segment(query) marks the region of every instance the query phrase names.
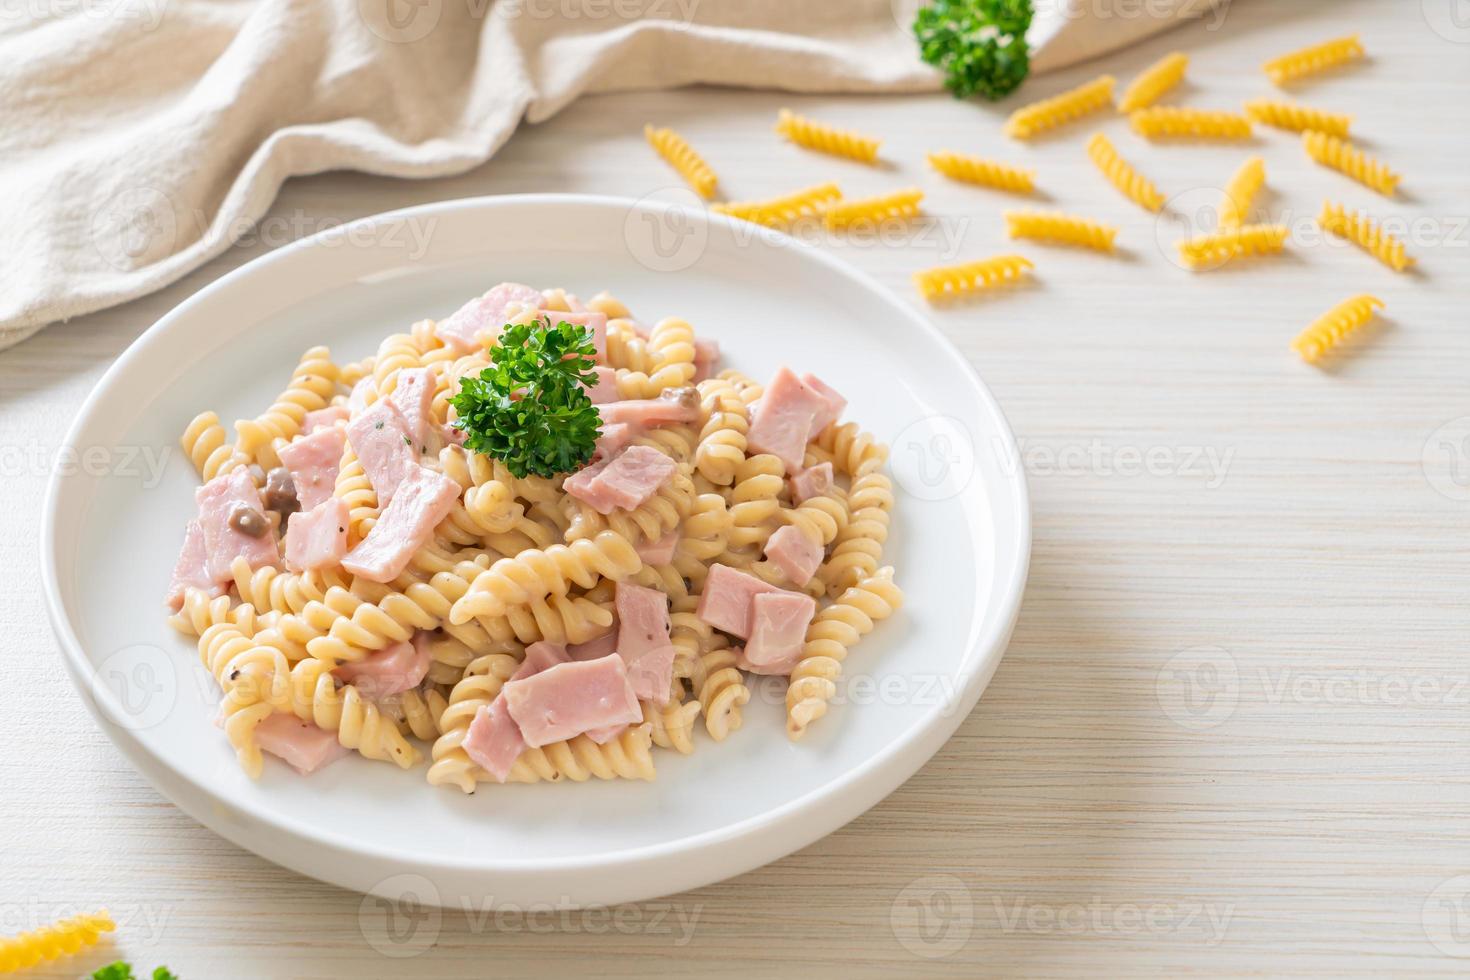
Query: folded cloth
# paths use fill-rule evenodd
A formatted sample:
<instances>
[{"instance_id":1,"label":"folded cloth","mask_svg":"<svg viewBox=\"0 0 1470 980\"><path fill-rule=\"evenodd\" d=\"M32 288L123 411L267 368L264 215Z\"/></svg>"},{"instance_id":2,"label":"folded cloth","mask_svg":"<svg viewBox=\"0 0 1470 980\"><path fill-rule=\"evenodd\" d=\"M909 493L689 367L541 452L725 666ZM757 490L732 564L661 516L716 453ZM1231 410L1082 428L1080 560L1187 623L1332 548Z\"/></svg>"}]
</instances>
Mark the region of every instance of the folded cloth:
<instances>
[{"instance_id":1,"label":"folded cloth","mask_svg":"<svg viewBox=\"0 0 1470 980\"><path fill-rule=\"evenodd\" d=\"M162 288L220 253L263 216L286 178L344 168L402 177L433 177L466 171L492 156L522 120L545 121L582 93L662 88L698 83L807 92L921 92L939 89L939 76L918 60L907 26L912 20L912 0L242 0L98 0L16 10L28 19L0 28L0 113L0 253L5 256L0 302L0 349L47 324L114 305ZM1036 71L1060 68L1138 39L1210 8L1212 0L1040 0L1035 26Z\"/></svg>"}]
</instances>

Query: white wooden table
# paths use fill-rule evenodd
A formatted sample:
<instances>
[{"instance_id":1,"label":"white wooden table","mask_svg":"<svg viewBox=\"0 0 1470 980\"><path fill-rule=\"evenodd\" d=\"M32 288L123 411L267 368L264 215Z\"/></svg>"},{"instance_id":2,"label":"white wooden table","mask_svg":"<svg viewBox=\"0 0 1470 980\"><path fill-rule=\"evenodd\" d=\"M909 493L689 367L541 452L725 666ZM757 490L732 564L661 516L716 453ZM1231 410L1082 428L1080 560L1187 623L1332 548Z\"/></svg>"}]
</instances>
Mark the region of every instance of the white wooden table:
<instances>
[{"instance_id":1,"label":"white wooden table","mask_svg":"<svg viewBox=\"0 0 1470 980\"><path fill-rule=\"evenodd\" d=\"M462 177L413 184L340 173L290 183L257 236L160 295L51 329L0 357L0 568L7 570L0 600L0 934L105 904L123 927L111 948L37 974L70 977L121 954L143 969L167 962L181 977L738 976L1264 974L1470 973L1470 658L1466 645L1470 495L1469 179L1470 19L1451 20L1453 0L1254 1L1098 64L1032 82L1024 95L1040 98L1106 69L1123 79L1174 47L1191 52L1190 82L1178 101L1226 108L1272 90L1256 66L1269 55L1348 30L1361 30L1372 58L1361 67L1300 87L1299 100L1355 113L1362 142L1406 175L1400 200L1389 202L1308 161L1292 135L1263 129L1252 146L1148 146L1104 116L1029 146L999 137L1004 111L945 98L830 98L703 90L593 98L518 136L488 165ZM951 146L1033 164L1050 203L1121 224L1121 257L1026 246L1038 269L1034 286L933 316L993 386L1022 441L1034 499L1035 545L1029 590L1010 651L978 708L928 766L874 811L809 849L739 879L611 914L484 918L444 912L432 949L399 961L372 948L357 896L277 868L213 836L157 795L112 749L66 681L43 610L36 560L41 488L75 408L110 361L163 312L221 274L301 234L369 213L457 196L570 189L641 197L671 184L640 138L644 120L676 125L712 160L732 197L760 197L835 177L850 196L917 182L933 217L903 243L823 243L910 298L909 272L928 263L1009 251L999 214L1013 199L940 181L922 166L923 150ZM1248 151L1267 158L1270 209L1295 229L1288 257L1192 276L1168 257L1175 231L1122 199L1089 166L1082 143L1097 125L1186 209L1207 203ZM1315 241L1311 220L1327 195L1413 224L1418 273L1398 277L1354 250ZM1367 289L1388 302L1382 328L1328 371L1305 367L1286 348L1296 330L1341 298ZM876 171L793 150L768 132L781 104L883 135L896 170Z\"/></svg>"}]
</instances>

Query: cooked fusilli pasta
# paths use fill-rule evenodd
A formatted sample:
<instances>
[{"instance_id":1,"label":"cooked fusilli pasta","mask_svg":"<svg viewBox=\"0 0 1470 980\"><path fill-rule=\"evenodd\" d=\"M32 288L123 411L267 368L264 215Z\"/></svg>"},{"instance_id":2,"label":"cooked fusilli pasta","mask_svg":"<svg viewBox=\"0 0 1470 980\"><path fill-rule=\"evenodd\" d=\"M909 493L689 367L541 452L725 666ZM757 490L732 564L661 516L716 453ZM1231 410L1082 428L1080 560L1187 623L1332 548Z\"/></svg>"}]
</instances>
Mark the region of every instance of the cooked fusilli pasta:
<instances>
[{"instance_id":1,"label":"cooked fusilli pasta","mask_svg":"<svg viewBox=\"0 0 1470 980\"><path fill-rule=\"evenodd\" d=\"M1149 211L1157 212L1162 209L1165 200L1164 196L1150 180L1145 177L1119 155L1116 149L1103 133L1093 134L1087 145L1088 156L1106 178L1124 195Z\"/></svg>"}]
</instances>

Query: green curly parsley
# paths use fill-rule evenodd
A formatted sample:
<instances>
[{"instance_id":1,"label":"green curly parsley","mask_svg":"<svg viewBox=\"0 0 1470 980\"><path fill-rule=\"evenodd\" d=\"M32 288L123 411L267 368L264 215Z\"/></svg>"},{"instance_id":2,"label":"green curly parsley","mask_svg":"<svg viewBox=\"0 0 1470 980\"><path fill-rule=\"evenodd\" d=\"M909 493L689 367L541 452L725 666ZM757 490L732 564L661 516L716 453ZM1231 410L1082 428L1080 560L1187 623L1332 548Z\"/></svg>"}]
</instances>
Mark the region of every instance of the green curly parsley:
<instances>
[{"instance_id":1,"label":"green curly parsley","mask_svg":"<svg viewBox=\"0 0 1470 980\"><path fill-rule=\"evenodd\" d=\"M563 321L554 327L544 323L507 326L490 352L492 363L477 376L462 378L460 389L451 400L458 416L453 425L466 433L465 448L501 460L516 477L535 475L547 477L574 471L591 460L600 431L601 419L586 390L597 382L593 367L594 345L590 329Z\"/></svg>"},{"instance_id":2,"label":"green curly parsley","mask_svg":"<svg viewBox=\"0 0 1470 980\"><path fill-rule=\"evenodd\" d=\"M131 965L123 961L118 961L98 969L91 976L92 980L136 980ZM161 966L155 969L152 974L152 980L179 980L176 976L165 967Z\"/></svg>"},{"instance_id":3,"label":"green curly parsley","mask_svg":"<svg viewBox=\"0 0 1470 980\"><path fill-rule=\"evenodd\" d=\"M913 26L922 59L945 73L945 85L956 98L967 98L977 94L991 100L1001 99L1019 87L1029 72L1029 50L1025 36L1034 14L1031 0L935 0L918 10Z\"/></svg>"}]
</instances>

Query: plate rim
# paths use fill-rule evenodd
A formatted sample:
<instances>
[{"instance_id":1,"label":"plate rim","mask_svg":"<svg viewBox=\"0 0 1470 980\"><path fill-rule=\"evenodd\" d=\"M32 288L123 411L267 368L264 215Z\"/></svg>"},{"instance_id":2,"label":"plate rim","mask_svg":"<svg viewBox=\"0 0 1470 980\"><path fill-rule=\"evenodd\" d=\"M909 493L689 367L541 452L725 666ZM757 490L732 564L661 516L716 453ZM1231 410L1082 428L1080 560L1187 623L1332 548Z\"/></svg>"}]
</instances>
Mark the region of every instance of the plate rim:
<instances>
[{"instance_id":1,"label":"plate rim","mask_svg":"<svg viewBox=\"0 0 1470 980\"><path fill-rule=\"evenodd\" d=\"M1006 475L1017 504L1012 529L1018 545L1012 566L996 570L1006 587L996 615L976 632L969 650L994 651L979 657L947 702L940 703L902 735L859 765L787 802L727 826L672 840L589 855L520 859L470 850L451 861L420 854L411 858L346 837L330 838L312 829L290 825L279 814L252 801L226 798L177 767L166 754L155 753L113 718L124 717L109 688L83 684L93 669L64 607L59 576L58 504L63 490L63 474L54 471L48 481L40 529L41 577L47 610L69 678L104 733L135 766L134 753L141 753L213 804L239 812L285 840L296 839L371 860L405 863L439 872L519 875L529 871L584 872L616 871L647 860L688 858L710 847L748 838L806 812L810 815L798 835L806 842L781 847L777 855L751 861L739 874L781 857L846 825L914 775L947 742L978 701L1005 652L1018 615L1028 577L1032 546L1032 520L1029 490L1023 467L1011 467ZM196 290L156 320L122 351L88 394L68 428L63 445L75 445L91 425L98 406L146 348L219 291L317 249L355 228L484 208L560 205L684 212L697 220L739 231L742 223L732 217L651 199L580 193L482 195L432 202L374 214L315 233L250 260ZM1019 459L1015 435L1001 406L968 358L934 324L871 275L809 243L775 232L753 236L760 246L795 251L865 289L887 296L906 314L909 324L925 333L951 356L1003 439L1002 450ZM869 803L854 806L842 799L865 798L896 762L904 772ZM278 860L220 826L222 821L201 820L209 829L271 861ZM140 772L164 796L189 814L195 812L141 768ZM899 756L920 751L923 758L900 761ZM835 799L844 803L834 809L820 804Z\"/></svg>"}]
</instances>

